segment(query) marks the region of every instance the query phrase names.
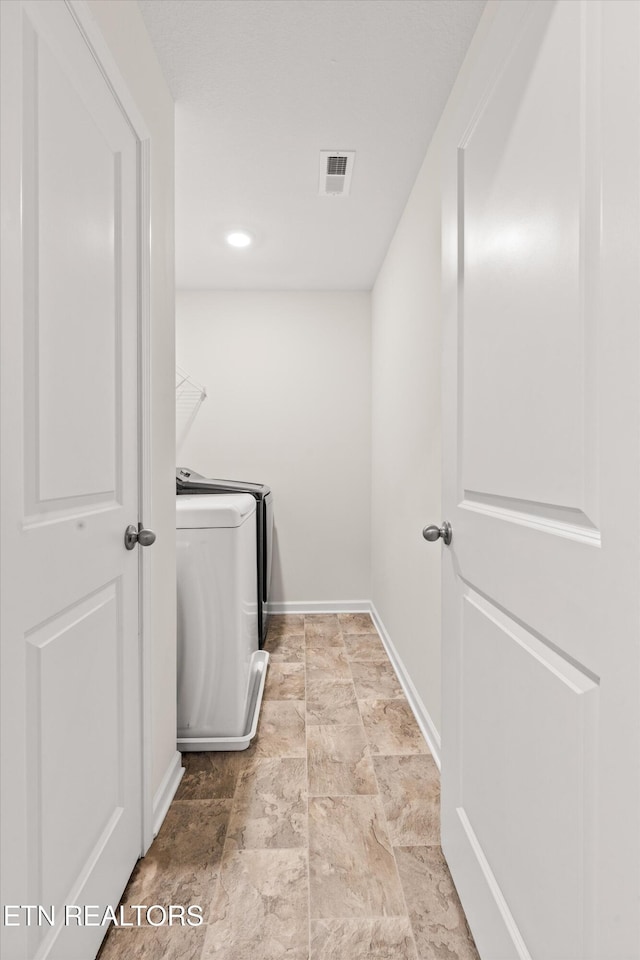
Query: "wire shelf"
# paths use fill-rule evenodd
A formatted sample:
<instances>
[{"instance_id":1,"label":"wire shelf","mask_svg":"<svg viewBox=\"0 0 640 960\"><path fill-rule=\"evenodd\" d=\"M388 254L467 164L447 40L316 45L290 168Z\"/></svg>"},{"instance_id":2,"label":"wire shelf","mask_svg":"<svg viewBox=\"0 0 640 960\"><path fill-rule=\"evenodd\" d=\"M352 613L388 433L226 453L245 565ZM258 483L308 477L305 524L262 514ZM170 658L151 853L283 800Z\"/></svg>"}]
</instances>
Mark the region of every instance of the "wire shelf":
<instances>
[{"instance_id":1,"label":"wire shelf","mask_svg":"<svg viewBox=\"0 0 640 960\"><path fill-rule=\"evenodd\" d=\"M200 408L207 396L206 388L193 379L182 367L176 366L176 452L179 453Z\"/></svg>"}]
</instances>

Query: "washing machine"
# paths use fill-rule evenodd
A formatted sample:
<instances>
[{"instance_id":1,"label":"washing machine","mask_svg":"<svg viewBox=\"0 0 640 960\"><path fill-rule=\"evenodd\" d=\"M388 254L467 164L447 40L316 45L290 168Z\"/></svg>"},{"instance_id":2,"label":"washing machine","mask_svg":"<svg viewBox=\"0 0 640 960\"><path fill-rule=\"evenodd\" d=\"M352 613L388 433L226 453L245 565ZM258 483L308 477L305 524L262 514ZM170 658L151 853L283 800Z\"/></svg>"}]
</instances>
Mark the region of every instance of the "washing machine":
<instances>
[{"instance_id":1,"label":"washing machine","mask_svg":"<svg viewBox=\"0 0 640 960\"><path fill-rule=\"evenodd\" d=\"M241 750L247 747L256 732L269 655L259 649L256 552L256 499L248 494L199 494L176 497L176 520L178 617L178 749L183 751L206 750Z\"/></svg>"},{"instance_id":2,"label":"washing machine","mask_svg":"<svg viewBox=\"0 0 640 960\"><path fill-rule=\"evenodd\" d=\"M257 512L256 535L256 547L258 610L258 625L260 640L260 648L264 646L268 628L268 605L270 589L272 558L273 524L273 493L268 485L251 482L208 478L189 468L181 467L176 470L176 494L181 495L205 495L213 493L246 493L255 498Z\"/></svg>"}]
</instances>

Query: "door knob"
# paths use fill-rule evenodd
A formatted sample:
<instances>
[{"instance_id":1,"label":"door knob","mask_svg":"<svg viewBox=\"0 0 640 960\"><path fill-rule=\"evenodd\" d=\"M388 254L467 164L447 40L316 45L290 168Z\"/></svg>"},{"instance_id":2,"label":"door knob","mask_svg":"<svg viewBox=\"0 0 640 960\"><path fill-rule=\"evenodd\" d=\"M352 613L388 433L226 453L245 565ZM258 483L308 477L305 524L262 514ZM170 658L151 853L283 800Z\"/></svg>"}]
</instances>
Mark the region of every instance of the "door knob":
<instances>
[{"instance_id":1,"label":"door knob","mask_svg":"<svg viewBox=\"0 0 640 960\"><path fill-rule=\"evenodd\" d=\"M150 546L156 541L156 535L152 530L143 528L141 523L137 528L133 525L129 525L125 531L124 540L125 546L127 550L132 550L137 542L142 546Z\"/></svg>"},{"instance_id":2,"label":"door knob","mask_svg":"<svg viewBox=\"0 0 640 960\"><path fill-rule=\"evenodd\" d=\"M448 546L452 540L452 529L451 524L447 521L443 521L441 526L431 525L424 528L422 532L425 539L432 542L437 540L440 538L443 540L444 544Z\"/></svg>"}]
</instances>

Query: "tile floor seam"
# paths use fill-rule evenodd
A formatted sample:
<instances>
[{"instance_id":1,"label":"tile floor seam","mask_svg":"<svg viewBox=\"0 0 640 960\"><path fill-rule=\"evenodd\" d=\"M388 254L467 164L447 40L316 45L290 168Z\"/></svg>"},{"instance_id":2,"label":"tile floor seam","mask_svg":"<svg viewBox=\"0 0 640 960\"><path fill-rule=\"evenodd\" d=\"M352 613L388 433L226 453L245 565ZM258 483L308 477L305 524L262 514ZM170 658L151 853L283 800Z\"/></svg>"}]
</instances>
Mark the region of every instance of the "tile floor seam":
<instances>
[{"instance_id":1,"label":"tile floor seam","mask_svg":"<svg viewBox=\"0 0 640 960\"><path fill-rule=\"evenodd\" d=\"M405 914L408 920L411 931L413 944L414 944L416 958L418 958L418 952L414 929L406 898L404 887L401 878L395 854L395 848L391 842L391 836L388 822L382 799L378 777L375 768L375 763L373 763L374 776L378 789L378 796L380 799L380 806L382 807L383 815L395 867L405 909Z\"/></svg>"},{"instance_id":2,"label":"tile floor seam","mask_svg":"<svg viewBox=\"0 0 640 960\"><path fill-rule=\"evenodd\" d=\"M307 714L307 654L306 631L305 629L304 640L304 657L303 661L305 674L305 684L304 688L305 698L305 761L307 792L307 800L306 804L307 810L307 846L306 850L307 854L307 889L308 895L307 899L308 909L308 960L311 960L311 888L310 865L310 825L309 812L310 790L309 763L308 731ZM304 621L306 627L306 617Z\"/></svg>"},{"instance_id":3,"label":"tile floor seam","mask_svg":"<svg viewBox=\"0 0 640 960\"><path fill-rule=\"evenodd\" d=\"M207 928L211 927L211 920L213 907L216 902L219 888L221 884L229 835L229 828L233 817L235 800L236 795L240 779L240 772L237 770L233 793L230 799L230 806L229 815L226 826L224 840L220 857L220 867L218 874L214 883L209 902L209 907L207 913ZM207 937L205 935L199 960L207 960L204 957L204 951Z\"/></svg>"},{"instance_id":4,"label":"tile floor seam","mask_svg":"<svg viewBox=\"0 0 640 960\"><path fill-rule=\"evenodd\" d=\"M405 913L396 916L406 918L410 924L410 919L402 885L391 841L391 837L382 799L379 783L375 771L375 766L372 759L371 765L374 779L377 790L375 794L367 795L367 798L371 798L381 815L389 851L393 861L398 887L401 893ZM353 660L348 658L349 668L351 675L351 680L356 696L356 703L360 720L360 726L364 729L366 743L371 747L371 743L366 731L359 705L355 683L355 679L353 671ZM356 799L361 799L360 795L331 793L328 798L332 799L340 796ZM385 919L387 915L383 914L377 915L367 914L366 920L374 920ZM350 919L347 917L343 918L331 916L330 920ZM412 936L415 945L415 939L413 935L413 930L411 926ZM341 630L340 636L344 639L344 634ZM379 844L380 840L376 835L376 839Z\"/></svg>"},{"instance_id":5,"label":"tile floor seam","mask_svg":"<svg viewBox=\"0 0 640 960\"><path fill-rule=\"evenodd\" d=\"M224 829L205 863L218 867L212 884L202 883L202 902L208 896L208 914L200 935L188 942L180 935L144 932L135 940L117 930L102 960L125 960L133 948L139 960L178 960L186 949L190 960L210 960L219 956L229 960L245 960L251 946L251 960L273 960L283 947L292 960L391 960L428 960L446 949L459 960L478 959L463 930L466 922L443 856L435 821L434 832L400 828L391 832L390 819L414 797L421 799L422 767L405 758L431 756L419 730L416 738L410 718L413 714L405 698L357 696L355 673L363 676L363 692L388 691L387 672L397 675L385 650L379 650L380 636L372 622L367 632L362 617L306 616L293 621L275 620L274 647L282 646L284 669L273 671L284 677L298 672L285 665L303 662L304 698L288 707L269 710L266 723L244 760L242 752L215 760L213 755L187 762L188 792L209 793L174 800L178 823L193 821L187 835L171 828L153 857L145 881L162 885L184 858L182 843L191 844L196 871L206 839L193 846L200 802L213 800L228 805ZM238 867L232 833L247 783L264 801L272 794L270 775L255 781L262 766L297 759L295 740L305 752L306 798L306 838L297 849L284 846L286 830L272 834L278 846L256 847L240 871L253 870L255 880L238 887ZM323 805L333 801L337 837L361 833L376 853L370 861L364 849L342 880L342 893L356 896L365 912L336 917L352 907L350 900L334 894L329 898L329 917L313 917L314 905L326 900L325 878L316 871L325 864L338 870L350 862L337 852L316 815ZM325 645L334 653L317 661L331 686L352 684L356 707L351 722L307 724L308 694L316 658L309 654ZM322 785L331 791L311 796L312 746L321 762L333 768ZM277 900L292 903L293 928L284 927L277 911L269 905L274 880ZM387 704L379 722L364 724L368 704ZM313 891L311 864L311 817L314 813L314 847L318 853ZM366 779L352 772L365 756L371 769ZM301 709L305 738L291 717ZM256 913L241 891L245 889L256 898ZM244 936L247 921L255 927L250 943ZM289 797L284 766L279 782ZM287 818L287 802L274 816ZM286 684L277 684L276 694L287 694ZM216 917L212 909L217 904L224 914ZM374 793L359 793L365 783ZM324 742L323 728L334 733ZM307 898L300 888L307 879ZM331 696L325 709L331 717ZM438 893L442 879L447 892ZM209 833L209 818L201 821ZM404 700L405 707L391 707ZM308 913L305 932L304 906ZM414 834L420 843L409 842ZM276 801L282 790L275 788Z\"/></svg>"},{"instance_id":6,"label":"tile floor seam","mask_svg":"<svg viewBox=\"0 0 640 960\"><path fill-rule=\"evenodd\" d=\"M418 957L417 946L406 899L391 839L391 835L378 779L373 760L373 755L370 751L371 766L377 791L373 796L378 801L377 805L382 816L387 839L395 870L404 909L404 916L399 915L408 922L411 933L411 938L416 958ZM353 665L356 661L352 658L348 658L349 669L356 694L356 700L361 726L364 732L367 745L371 751L371 738L366 729L360 706L360 699L357 694ZM350 921L353 917L332 917L330 921ZM366 921L373 921L386 919L385 914L380 917L371 917L367 916ZM332 794L332 796L354 796L348 794L340 795Z\"/></svg>"},{"instance_id":7,"label":"tile floor seam","mask_svg":"<svg viewBox=\"0 0 640 960\"><path fill-rule=\"evenodd\" d=\"M408 907L404 886L401 878L395 853L395 848L391 841L391 835L385 808L382 799L382 795L373 757L371 756L374 780L378 789L378 796L383 815L393 859L405 909L405 914L409 923L416 958L418 958L418 953L417 944L414 927ZM360 707L361 701L359 697L357 701L362 724L365 730L365 736L371 748L370 737L366 728Z\"/></svg>"},{"instance_id":8,"label":"tile floor seam","mask_svg":"<svg viewBox=\"0 0 640 960\"><path fill-rule=\"evenodd\" d=\"M418 942L415 931L414 922L410 911L409 911L405 887L400 876L400 872L396 855L396 849L412 849L418 847L432 848L434 847L442 851L441 843L437 842L432 844L391 844L394 861L400 880L400 886L409 922L417 958L419 958L418 949ZM372 764L374 771L374 775L380 793L379 782L375 763L372 759ZM387 653L387 658L397 679L397 674ZM397 756L393 754L378 754L375 756ZM427 743L427 751L429 756L432 755ZM381 642L384 643L376 627L376 632L380 638ZM360 713L360 699L358 697L358 708ZM388 828L388 821L386 818L386 811L384 811L385 819ZM439 811L440 804L438 802L438 817L440 816ZM368 736L365 724L365 734ZM371 698L362 698L364 700ZM353 661L350 661L350 666Z\"/></svg>"}]
</instances>

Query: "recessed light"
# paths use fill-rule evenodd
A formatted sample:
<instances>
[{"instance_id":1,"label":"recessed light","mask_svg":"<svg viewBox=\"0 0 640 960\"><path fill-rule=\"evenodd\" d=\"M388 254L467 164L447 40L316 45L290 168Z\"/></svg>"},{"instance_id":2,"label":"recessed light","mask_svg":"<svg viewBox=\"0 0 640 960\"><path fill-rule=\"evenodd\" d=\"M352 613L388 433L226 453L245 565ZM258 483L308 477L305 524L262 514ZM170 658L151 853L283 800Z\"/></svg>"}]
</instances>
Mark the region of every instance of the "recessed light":
<instances>
[{"instance_id":1,"label":"recessed light","mask_svg":"<svg viewBox=\"0 0 640 960\"><path fill-rule=\"evenodd\" d=\"M226 241L228 245L237 248L245 248L251 245L253 241L253 239L250 234L244 231L234 231L226 234Z\"/></svg>"}]
</instances>

